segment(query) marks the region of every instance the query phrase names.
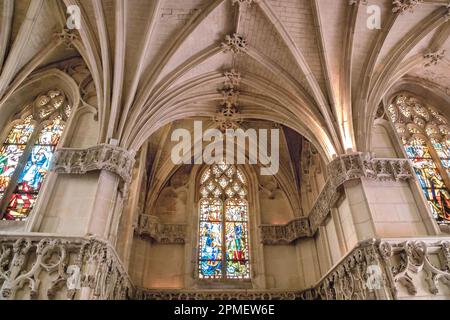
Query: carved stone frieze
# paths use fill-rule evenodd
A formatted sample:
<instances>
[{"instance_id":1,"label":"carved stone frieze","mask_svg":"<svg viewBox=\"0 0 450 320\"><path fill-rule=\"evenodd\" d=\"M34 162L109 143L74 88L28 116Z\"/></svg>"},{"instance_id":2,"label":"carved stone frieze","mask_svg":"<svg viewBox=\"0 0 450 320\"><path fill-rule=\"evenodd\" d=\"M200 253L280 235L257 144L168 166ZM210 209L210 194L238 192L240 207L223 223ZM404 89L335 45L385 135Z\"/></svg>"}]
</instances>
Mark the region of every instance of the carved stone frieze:
<instances>
[{"instance_id":1,"label":"carved stone frieze","mask_svg":"<svg viewBox=\"0 0 450 320\"><path fill-rule=\"evenodd\" d=\"M141 300L174 300L178 301L183 300L189 300L193 301L200 300L222 300L226 301L231 300L257 300L255 301L264 300L311 300L315 298L307 291L295 291L263 290L209 290L205 291L195 290L159 290L137 289L136 294L136 299Z\"/></svg>"},{"instance_id":2,"label":"carved stone frieze","mask_svg":"<svg viewBox=\"0 0 450 320\"><path fill-rule=\"evenodd\" d=\"M160 219L155 216L140 214L139 219L138 227L136 230L137 234L141 237L145 238L149 238L159 243L166 244L184 244L186 241L187 226L183 224L164 224L160 223Z\"/></svg>"},{"instance_id":3,"label":"carved stone frieze","mask_svg":"<svg viewBox=\"0 0 450 320\"><path fill-rule=\"evenodd\" d=\"M126 184L130 183L131 179L131 175L135 160L135 154L119 147L105 144L101 144L87 149L75 149L63 148L56 151L52 166L52 171L59 173L70 174L84 174L91 171L106 170L116 174L121 177Z\"/></svg>"},{"instance_id":4,"label":"carved stone frieze","mask_svg":"<svg viewBox=\"0 0 450 320\"><path fill-rule=\"evenodd\" d=\"M0 300L27 299L72 299L117 300L130 299L133 295L133 287L130 280L114 250L109 244L94 238L61 238L30 236L25 237L5 236L0 238Z\"/></svg>"},{"instance_id":5,"label":"carved stone frieze","mask_svg":"<svg viewBox=\"0 0 450 320\"><path fill-rule=\"evenodd\" d=\"M308 218L301 218L292 221L285 225L279 225L275 226L269 225L263 225L260 227L261 237L261 242L266 245L289 244L298 239L312 236L311 235L311 232Z\"/></svg>"}]
</instances>

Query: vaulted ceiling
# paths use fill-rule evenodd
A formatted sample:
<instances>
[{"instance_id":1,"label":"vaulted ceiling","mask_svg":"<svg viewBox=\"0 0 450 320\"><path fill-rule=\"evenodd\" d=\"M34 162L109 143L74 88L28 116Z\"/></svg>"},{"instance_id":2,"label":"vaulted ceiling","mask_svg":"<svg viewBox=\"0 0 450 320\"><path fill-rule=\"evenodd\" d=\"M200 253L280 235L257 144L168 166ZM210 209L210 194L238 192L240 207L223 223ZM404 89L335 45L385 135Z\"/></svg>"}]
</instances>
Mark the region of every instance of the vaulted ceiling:
<instances>
[{"instance_id":1,"label":"vaulted ceiling","mask_svg":"<svg viewBox=\"0 0 450 320\"><path fill-rule=\"evenodd\" d=\"M112 138L119 140L121 146L136 150L154 133L165 125L190 116L213 117L223 95L218 91L224 84L224 72L233 69L241 74L240 96L241 116L245 119L270 120L284 125L300 133L313 143L325 159L349 149L368 151L370 130L375 113L384 96L400 82L410 81L428 88L450 102L450 0L148 0L0 0L0 113L6 99L34 72L53 63L80 56L91 71L98 98L99 142L107 142ZM67 19L66 8L69 4L81 7L81 29L77 31L64 31ZM379 9L382 29L369 29L367 23L374 21Z\"/></svg>"}]
</instances>

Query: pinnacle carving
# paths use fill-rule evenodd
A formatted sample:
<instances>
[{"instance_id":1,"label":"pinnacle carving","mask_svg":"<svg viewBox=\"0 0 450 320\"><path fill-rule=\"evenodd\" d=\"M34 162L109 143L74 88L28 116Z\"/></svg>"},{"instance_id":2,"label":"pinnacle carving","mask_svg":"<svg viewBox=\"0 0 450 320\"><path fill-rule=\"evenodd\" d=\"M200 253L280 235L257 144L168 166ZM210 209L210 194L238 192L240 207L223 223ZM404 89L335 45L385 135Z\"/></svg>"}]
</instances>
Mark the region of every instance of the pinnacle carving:
<instances>
[{"instance_id":1,"label":"pinnacle carving","mask_svg":"<svg viewBox=\"0 0 450 320\"><path fill-rule=\"evenodd\" d=\"M248 52L247 44L247 40L242 36L236 33L232 34L234 35L227 35L225 38L225 42L222 43L222 48L224 52L231 52L238 55L244 53Z\"/></svg>"},{"instance_id":2,"label":"pinnacle carving","mask_svg":"<svg viewBox=\"0 0 450 320\"><path fill-rule=\"evenodd\" d=\"M419 4L424 2L422 1L424 0L393 0L393 10L392 8L393 13L398 13L402 14L408 11L412 13L414 12L414 7Z\"/></svg>"},{"instance_id":3,"label":"pinnacle carving","mask_svg":"<svg viewBox=\"0 0 450 320\"><path fill-rule=\"evenodd\" d=\"M219 129L224 132L229 129L238 129L239 125L242 121L240 116L239 99L240 92L239 88L241 80L241 74L232 69L232 70L224 72L224 87L220 91L223 97L216 116L215 115L214 120L218 125Z\"/></svg>"}]
</instances>

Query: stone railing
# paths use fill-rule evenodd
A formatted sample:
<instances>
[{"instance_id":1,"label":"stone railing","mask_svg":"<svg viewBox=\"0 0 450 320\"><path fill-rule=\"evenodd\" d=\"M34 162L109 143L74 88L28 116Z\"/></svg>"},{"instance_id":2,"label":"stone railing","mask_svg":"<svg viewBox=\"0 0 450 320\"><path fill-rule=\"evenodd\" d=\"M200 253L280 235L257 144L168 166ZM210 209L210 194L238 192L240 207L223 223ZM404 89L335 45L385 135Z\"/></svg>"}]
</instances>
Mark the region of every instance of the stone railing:
<instances>
[{"instance_id":1,"label":"stone railing","mask_svg":"<svg viewBox=\"0 0 450 320\"><path fill-rule=\"evenodd\" d=\"M260 226L261 242L264 244L268 245L289 244L298 239L303 238L310 237L311 233L308 218L299 218L285 225L278 225L274 226L270 225L264 225Z\"/></svg>"},{"instance_id":2,"label":"stone railing","mask_svg":"<svg viewBox=\"0 0 450 320\"><path fill-rule=\"evenodd\" d=\"M207 290L154 290L137 288L135 298L141 300L391 300L438 297L442 299L450 299L450 238L427 238L425 239L375 239L361 242L322 278L316 286L307 290Z\"/></svg>"},{"instance_id":3,"label":"stone railing","mask_svg":"<svg viewBox=\"0 0 450 320\"><path fill-rule=\"evenodd\" d=\"M81 238L59 237L36 235L12 236L0 235L0 300L29 299L37 299L41 300L54 299L61 300L65 299L74 300L124 300L133 297L133 286L113 248L105 242L92 238Z\"/></svg>"},{"instance_id":4,"label":"stone railing","mask_svg":"<svg viewBox=\"0 0 450 320\"><path fill-rule=\"evenodd\" d=\"M148 238L159 243L166 244L184 244L186 240L187 225L183 224L164 224L160 223L160 219L155 216L141 214L139 217L139 221L138 226L136 230L137 235L143 238Z\"/></svg>"},{"instance_id":5,"label":"stone railing","mask_svg":"<svg viewBox=\"0 0 450 320\"><path fill-rule=\"evenodd\" d=\"M259 290L209 290L205 291L199 290L162 290L136 289L136 299L141 300L202 300L223 300L225 301L232 300L310 300L314 297L309 295L313 292L305 291Z\"/></svg>"},{"instance_id":6,"label":"stone railing","mask_svg":"<svg viewBox=\"0 0 450 320\"><path fill-rule=\"evenodd\" d=\"M130 183L131 179L131 175L135 160L135 154L125 149L119 147L106 144L103 144L85 149L76 149L64 148L56 150L51 170L58 173L71 174L84 174L91 171L105 170L116 174L121 177L126 184Z\"/></svg>"},{"instance_id":7,"label":"stone railing","mask_svg":"<svg viewBox=\"0 0 450 320\"><path fill-rule=\"evenodd\" d=\"M380 181L397 181L409 179L413 177L413 171L409 161L405 159L373 159L370 154L354 153L355 154L344 155L332 161L328 167L328 174L329 178L321 192L307 217L297 219L285 225L266 225L260 226L260 230L263 244L282 244L291 243L300 238L314 236L320 225L322 225L330 213L331 209L340 198L339 188L346 182L363 178L374 179Z\"/></svg>"},{"instance_id":8,"label":"stone railing","mask_svg":"<svg viewBox=\"0 0 450 320\"><path fill-rule=\"evenodd\" d=\"M323 277L317 286L309 290L310 297L315 297L322 300L389 300L436 297L450 299L450 238L429 239L386 239L365 241L361 243Z\"/></svg>"}]
</instances>

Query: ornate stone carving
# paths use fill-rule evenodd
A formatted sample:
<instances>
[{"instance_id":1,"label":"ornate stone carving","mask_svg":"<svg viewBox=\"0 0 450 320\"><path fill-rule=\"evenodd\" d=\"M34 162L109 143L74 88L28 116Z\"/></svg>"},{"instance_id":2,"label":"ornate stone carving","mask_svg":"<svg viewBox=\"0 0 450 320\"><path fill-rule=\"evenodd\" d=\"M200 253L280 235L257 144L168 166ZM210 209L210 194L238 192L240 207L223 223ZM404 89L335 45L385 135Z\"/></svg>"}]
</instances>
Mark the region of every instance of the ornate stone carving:
<instances>
[{"instance_id":1,"label":"ornate stone carving","mask_svg":"<svg viewBox=\"0 0 450 320\"><path fill-rule=\"evenodd\" d=\"M226 300L276 300L310 300L315 299L310 291L301 292L303 291L292 291L264 290L259 291L257 290L210 290L206 291L194 290L158 290L138 289L136 292L136 299L141 300L174 300L178 301L183 300Z\"/></svg>"},{"instance_id":2,"label":"ornate stone carving","mask_svg":"<svg viewBox=\"0 0 450 320\"><path fill-rule=\"evenodd\" d=\"M434 52L429 52L425 54L424 55L424 59L426 60L425 67L428 67L436 65L442 60L443 60L445 56L446 50L442 49Z\"/></svg>"},{"instance_id":3,"label":"ornate stone carving","mask_svg":"<svg viewBox=\"0 0 450 320\"><path fill-rule=\"evenodd\" d=\"M286 225L261 226L262 243L267 244L280 244L291 243L296 240L303 237L310 237L314 235L330 213L332 207L338 200L340 196L338 189L347 181L365 178L374 179L378 181L402 181L407 180L413 177L413 170L408 160L404 159L373 159L371 154L356 153L341 156L337 158L330 163L328 167L329 178L308 215L309 225L301 219L293 221Z\"/></svg>"},{"instance_id":4,"label":"ornate stone carving","mask_svg":"<svg viewBox=\"0 0 450 320\"><path fill-rule=\"evenodd\" d=\"M61 40L68 49L72 49L73 47L73 43L74 41L79 39L78 36L78 35L75 30L72 30L65 28L59 33L55 33L55 37Z\"/></svg>"},{"instance_id":5,"label":"ornate stone carving","mask_svg":"<svg viewBox=\"0 0 450 320\"><path fill-rule=\"evenodd\" d=\"M164 224L160 223L160 219L155 216L141 214L139 217L139 222L138 227L136 231L138 235L144 238L149 238L159 243L166 244L184 244L186 240L187 225L181 224Z\"/></svg>"},{"instance_id":6,"label":"ornate stone carving","mask_svg":"<svg viewBox=\"0 0 450 320\"><path fill-rule=\"evenodd\" d=\"M94 238L57 238L32 236L24 238L12 236L0 238L0 300L12 300L19 296L23 299L89 299L112 300L123 300L133 297L133 287L129 278L112 248L106 243Z\"/></svg>"},{"instance_id":7,"label":"ornate stone carving","mask_svg":"<svg viewBox=\"0 0 450 320\"><path fill-rule=\"evenodd\" d=\"M446 294L441 290L444 286L450 288L450 270L445 257L449 242L445 240L430 239L424 240L408 240L374 239L367 241L363 241L323 278L318 285L310 290L309 295L322 300L337 300L398 299L416 295L419 291L423 294Z\"/></svg>"},{"instance_id":8,"label":"ornate stone carving","mask_svg":"<svg viewBox=\"0 0 450 320\"><path fill-rule=\"evenodd\" d=\"M240 116L240 110L238 101L240 93L239 88L241 79L241 75L233 69L224 73L224 87L219 91L222 93L223 97L222 103L220 105L214 120L216 122L219 129L224 132L229 129L235 130L239 128L239 124L242 122L242 118Z\"/></svg>"},{"instance_id":9,"label":"ornate stone carving","mask_svg":"<svg viewBox=\"0 0 450 320\"><path fill-rule=\"evenodd\" d=\"M270 245L289 244L298 239L312 236L311 235L311 232L308 218L301 218L292 221L285 225L264 225L260 226L261 240L262 244Z\"/></svg>"},{"instance_id":10,"label":"ornate stone carving","mask_svg":"<svg viewBox=\"0 0 450 320\"><path fill-rule=\"evenodd\" d=\"M84 174L91 171L106 170L116 174L121 177L127 185L131 180L131 174L135 160L135 154L119 147L105 144L102 144L97 146L86 149L75 149L63 148L56 151L52 166L52 171L59 173L70 174Z\"/></svg>"},{"instance_id":11,"label":"ornate stone carving","mask_svg":"<svg viewBox=\"0 0 450 320\"><path fill-rule=\"evenodd\" d=\"M422 1L424 0L393 0L393 7L392 12L394 13L398 13L402 14L408 11L412 13L414 12L414 7L419 4L424 2Z\"/></svg>"},{"instance_id":12,"label":"ornate stone carving","mask_svg":"<svg viewBox=\"0 0 450 320\"><path fill-rule=\"evenodd\" d=\"M235 71L236 70L232 69L229 71L225 71L224 74L224 88L227 89L234 89L239 88L242 78L240 73Z\"/></svg>"},{"instance_id":13,"label":"ornate stone carving","mask_svg":"<svg viewBox=\"0 0 450 320\"><path fill-rule=\"evenodd\" d=\"M236 33L232 34L234 35L227 35L225 38L225 42L222 43L222 48L224 52L230 52L230 51L235 54L239 54L246 53L248 49L247 46L247 40L242 36Z\"/></svg>"},{"instance_id":14,"label":"ornate stone carving","mask_svg":"<svg viewBox=\"0 0 450 320\"><path fill-rule=\"evenodd\" d=\"M257 2L259 0L232 0L232 4L235 5L236 3L240 6L246 6L250 7L253 3Z\"/></svg>"},{"instance_id":15,"label":"ornate stone carving","mask_svg":"<svg viewBox=\"0 0 450 320\"><path fill-rule=\"evenodd\" d=\"M415 296L420 290L435 295L442 293L440 289L445 286L450 289L450 272L448 255L449 239L433 241L427 240L410 240L402 242L394 242L384 241L380 243L380 248L389 248L384 251L383 258L387 266L387 270L392 270L392 279L396 287L395 296L406 295L400 289L405 288L408 295ZM423 283L422 279L426 280Z\"/></svg>"}]
</instances>

